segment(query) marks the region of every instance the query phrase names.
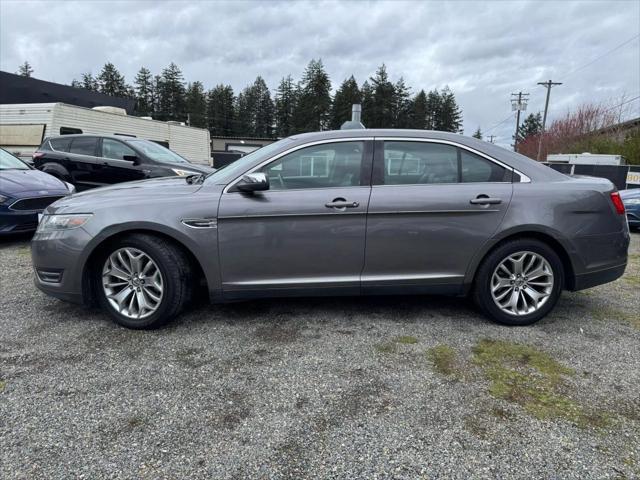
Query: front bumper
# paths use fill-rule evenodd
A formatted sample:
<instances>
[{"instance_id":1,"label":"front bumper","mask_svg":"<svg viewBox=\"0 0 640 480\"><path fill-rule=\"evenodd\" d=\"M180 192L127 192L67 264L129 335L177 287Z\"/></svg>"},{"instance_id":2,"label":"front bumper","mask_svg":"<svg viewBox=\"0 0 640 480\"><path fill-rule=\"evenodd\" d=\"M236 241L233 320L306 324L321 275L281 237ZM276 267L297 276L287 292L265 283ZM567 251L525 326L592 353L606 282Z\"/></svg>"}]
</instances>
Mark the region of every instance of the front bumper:
<instances>
[{"instance_id":1,"label":"front bumper","mask_svg":"<svg viewBox=\"0 0 640 480\"><path fill-rule=\"evenodd\" d=\"M24 212L12 211L4 208L0 213L0 235L7 234L11 234L27 232L32 232L36 230L38 223L38 212Z\"/></svg>"},{"instance_id":2,"label":"front bumper","mask_svg":"<svg viewBox=\"0 0 640 480\"><path fill-rule=\"evenodd\" d=\"M640 227L640 208L637 208L637 206L632 207L634 208L628 207L626 207L626 213L627 219L629 226L634 227Z\"/></svg>"},{"instance_id":3,"label":"front bumper","mask_svg":"<svg viewBox=\"0 0 640 480\"><path fill-rule=\"evenodd\" d=\"M70 230L45 233L36 233L32 240L31 247L32 262L35 272L35 286L42 291L47 294L60 299L76 303L84 303L83 292L83 271L85 262L83 256L86 246L92 238L82 227Z\"/></svg>"}]
</instances>

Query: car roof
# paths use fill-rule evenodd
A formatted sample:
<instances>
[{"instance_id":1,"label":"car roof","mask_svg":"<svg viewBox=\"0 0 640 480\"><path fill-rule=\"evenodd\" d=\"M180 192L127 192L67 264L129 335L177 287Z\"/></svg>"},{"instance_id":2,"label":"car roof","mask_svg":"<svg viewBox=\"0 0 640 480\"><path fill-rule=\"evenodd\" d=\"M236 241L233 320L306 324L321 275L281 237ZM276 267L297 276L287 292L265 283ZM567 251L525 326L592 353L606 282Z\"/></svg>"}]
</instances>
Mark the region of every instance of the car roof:
<instances>
[{"instance_id":1,"label":"car roof","mask_svg":"<svg viewBox=\"0 0 640 480\"><path fill-rule=\"evenodd\" d=\"M57 135L53 135L46 138L49 140L63 138L91 137L106 138L110 138L119 140L123 141L132 140L144 140L144 139L130 135L126 135L124 134L120 135L114 134L113 135L107 134L97 134L83 133L81 134L73 134Z\"/></svg>"}]
</instances>

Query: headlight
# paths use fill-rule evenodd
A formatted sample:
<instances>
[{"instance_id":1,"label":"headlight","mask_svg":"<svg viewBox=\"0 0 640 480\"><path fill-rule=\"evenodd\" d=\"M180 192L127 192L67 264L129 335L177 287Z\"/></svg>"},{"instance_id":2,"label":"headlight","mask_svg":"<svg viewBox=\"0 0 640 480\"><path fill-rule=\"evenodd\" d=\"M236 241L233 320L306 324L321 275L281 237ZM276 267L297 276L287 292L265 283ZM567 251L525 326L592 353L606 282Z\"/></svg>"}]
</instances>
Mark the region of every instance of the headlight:
<instances>
[{"instance_id":1,"label":"headlight","mask_svg":"<svg viewBox=\"0 0 640 480\"><path fill-rule=\"evenodd\" d=\"M71 194L76 193L76 187L74 185L67 182L64 182L67 188Z\"/></svg>"},{"instance_id":2,"label":"headlight","mask_svg":"<svg viewBox=\"0 0 640 480\"><path fill-rule=\"evenodd\" d=\"M74 229L80 227L86 223L93 214L63 214L57 215L44 215L38 226L37 232L47 232Z\"/></svg>"},{"instance_id":3,"label":"headlight","mask_svg":"<svg viewBox=\"0 0 640 480\"><path fill-rule=\"evenodd\" d=\"M197 175L199 172L192 171L188 170L178 169L172 169L174 168L171 169L176 175L181 176Z\"/></svg>"},{"instance_id":4,"label":"headlight","mask_svg":"<svg viewBox=\"0 0 640 480\"><path fill-rule=\"evenodd\" d=\"M640 198L632 198L634 199L623 200L623 204L626 205L640 205Z\"/></svg>"}]
</instances>

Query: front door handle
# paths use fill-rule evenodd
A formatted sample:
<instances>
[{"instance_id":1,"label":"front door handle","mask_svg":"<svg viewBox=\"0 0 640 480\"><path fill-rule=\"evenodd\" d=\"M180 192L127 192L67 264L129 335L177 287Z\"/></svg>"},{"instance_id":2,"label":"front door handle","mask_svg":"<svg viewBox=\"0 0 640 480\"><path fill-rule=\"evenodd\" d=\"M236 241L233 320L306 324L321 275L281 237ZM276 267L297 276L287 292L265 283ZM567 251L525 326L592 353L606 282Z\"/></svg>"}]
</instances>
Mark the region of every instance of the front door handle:
<instances>
[{"instance_id":1,"label":"front door handle","mask_svg":"<svg viewBox=\"0 0 640 480\"><path fill-rule=\"evenodd\" d=\"M499 198L495 198L486 196L478 196L477 198L469 200L471 204L484 205L499 204L503 201Z\"/></svg>"},{"instance_id":2,"label":"front door handle","mask_svg":"<svg viewBox=\"0 0 640 480\"><path fill-rule=\"evenodd\" d=\"M359 204L358 202L351 202L344 199L335 199L331 202L329 202L324 205L328 208L344 209L347 208L356 208L360 205Z\"/></svg>"}]
</instances>

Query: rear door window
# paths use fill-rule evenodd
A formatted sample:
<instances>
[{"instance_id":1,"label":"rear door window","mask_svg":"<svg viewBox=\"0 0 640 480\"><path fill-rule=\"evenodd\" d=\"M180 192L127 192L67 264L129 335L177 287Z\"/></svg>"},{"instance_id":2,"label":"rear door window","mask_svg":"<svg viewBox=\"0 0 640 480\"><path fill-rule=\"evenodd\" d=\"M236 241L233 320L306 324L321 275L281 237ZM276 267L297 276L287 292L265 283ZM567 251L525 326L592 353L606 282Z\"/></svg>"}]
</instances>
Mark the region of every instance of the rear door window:
<instances>
[{"instance_id":1,"label":"rear door window","mask_svg":"<svg viewBox=\"0 0 640 480\"><path fill-rule=\"evenodd\" d=\"M493 162L465 150L461 150L461 181L465 183L484 182L510 182L511 178L510 171Z\"/></svg>"},{"instance_id":2,"label":"rear door window","mask_svg":"<svg viewBox=\"0 0 640 480\"><path fill-rule=\"evenodd\" d=\"M64 152L68 152L71 142L72 138L54 138L49 141L50 144L52 149L56 151Z\"/></svg>"},{"instance_id":3,"label":"rear door window","mask_svg":"<svg viewBox=\"0 0 640 480\"><path fill-rule=\"evenodd\" d=\"M423 142L399 141L386 141L384 145L384 173L383 180L385 185L457 183L459 178L457 148L451 145Z\"/></svg>"},{"instance_id":4,"label":"rear door window","mask_svg":"<svg viewBox=\"0 0 640 480\"><path fill-rule=\"evenodd\" d=\"M94 156L96 155L97 139L96 137L76 137L72 139L70 147L69 152L74 154Z\"/></svg>"}]
</instances>

